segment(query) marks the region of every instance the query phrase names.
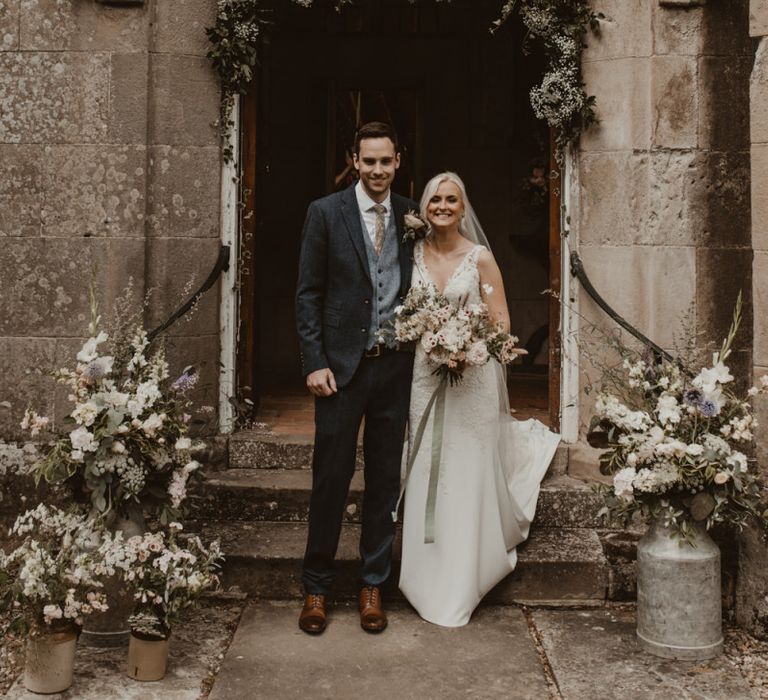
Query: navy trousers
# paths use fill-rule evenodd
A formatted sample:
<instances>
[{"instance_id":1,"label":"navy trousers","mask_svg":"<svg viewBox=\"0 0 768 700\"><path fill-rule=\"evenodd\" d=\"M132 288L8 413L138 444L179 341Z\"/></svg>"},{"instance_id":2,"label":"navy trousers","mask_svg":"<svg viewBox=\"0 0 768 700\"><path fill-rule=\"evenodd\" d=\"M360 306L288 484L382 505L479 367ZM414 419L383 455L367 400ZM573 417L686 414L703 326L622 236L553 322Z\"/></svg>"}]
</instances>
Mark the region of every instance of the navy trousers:
<instances>
[{"instance_id":1,"label":"navy trousers","mask_svg":"<svg viewBox=\"0 0 768 700\"><path fill-rule=\"evenodd\" d=\"M390 573L395 527L391 514L399 495L401 462L409 404L414 352L391 352L375 358L363 358L350 382L331 397L317 397L315 403L315 435L312 490L309 517L309 531L302 580L307 593L328 594L332 587L335 570L334 564L350 482L354 473L357 442L361 421L365 419L363 441L365 490L363 503L360 553L362 560L361 581L363 585L381 585Z\"/></svg>"}]
</instances>

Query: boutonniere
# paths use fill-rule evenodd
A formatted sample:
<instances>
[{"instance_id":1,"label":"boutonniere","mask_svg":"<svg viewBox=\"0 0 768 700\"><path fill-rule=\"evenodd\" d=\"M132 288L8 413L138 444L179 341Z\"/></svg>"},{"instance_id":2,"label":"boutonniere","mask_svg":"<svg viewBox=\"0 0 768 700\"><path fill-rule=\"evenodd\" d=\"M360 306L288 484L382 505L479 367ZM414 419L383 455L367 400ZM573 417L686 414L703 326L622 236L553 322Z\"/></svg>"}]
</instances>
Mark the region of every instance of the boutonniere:
<instances>
[{"instance_id":1,"label":"boutonniere","mask_svg":"<svg viewBox=\"0 0 768 700\"><path fill-rule=\"evenodd\" d=\"M403 243L410 239L415 241L425 237L428 231L428 223L414 210L409 210L404 217L404 228L405 232L403 236Z\"/></svg>"}]
</instances>

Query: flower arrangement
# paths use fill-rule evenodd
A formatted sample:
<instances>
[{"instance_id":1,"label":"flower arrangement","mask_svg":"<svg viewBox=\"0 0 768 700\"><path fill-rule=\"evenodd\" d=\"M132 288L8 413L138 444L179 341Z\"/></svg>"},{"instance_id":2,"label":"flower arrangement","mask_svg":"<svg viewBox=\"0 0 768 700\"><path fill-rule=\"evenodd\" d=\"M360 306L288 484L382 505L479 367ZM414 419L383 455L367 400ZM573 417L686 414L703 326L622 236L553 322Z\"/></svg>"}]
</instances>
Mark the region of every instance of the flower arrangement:
<instances>
[{"instance_id":1,"label":"flower arrangement","mask_svg":"<svg viewBox=\"0 0 768 700\"><path fill-rule=\"evenodd\" d=\"M429 233L429 224L423 219L419 213L414 210L409 210L404 217L404 228L403 243L410 239L416 241L424 238Z\"/></svg>"},{"instance_id":2,"label":"flower arrangement","mask_svg":"<svg viewBox=\"0 0 768 700\"><path fill-rule=\"evenodd\" d=\"M79 514L41 504L17 517L10 534L22 539L21 544L7 555L0 549L0 608L12 614L12 628L17 631L34 635L81 627L85 616L106 610L107 604L99 572L99 556L92 544L101 538L99 524Z\"/></svg>"},{"instance_id":3,"label":"flower arrangement","mask_svg":"<svg viewBox=\"0 0 768 700\"><path fill-rule=\"evenodd\" d=\"M637 512L663 519L665 525L687 540L691 540L694 522L702 522L709 528L716 523L727 522L741 527L749 517L768 522L764 487L751 465L750 455L756 421L751 414L750 403L730 390L729 386L734 379L726 362L731 354L731 345L740 321L741 305L739 300L730 330L719 351L713 354L711 364L694 374L665 359L624 358L625 383L613 392L599 393L590 429L593 444L608 447L600 459L602 473L613 476L613 485L603 489L606 502L600 514L629 521ZM763 377L759 387L751 387L748 396L768 391L768 377Z\"/></svg>"},{"instance_id":4,"label":"flower arrangement","mask_svg":"<svg viewBox=\"0 0 768 700\"><path fill-rule=\"evenodd\" d=\"M102 349L110 339L107 333L99 328L100 318L92 294L92 318L89 328L90 336L77 354L75 369L59 369L55 374L58 381L68 387L72 408L64 422L70 429L61 433L35 465L35 480L70 484L77 495L88 494L92 508L103 514L113 512L123 515L136 503L158 515L163 524L178 518L189 478L200 466L192 455L198 448L187 435L190 416L186 411L190 403L184 396L195 384L197 376L188 369L172 383L169 379L169 370L162 347L150 354L147 333L138 325L127 338L113 338L111 351ZM48 428L49 420L28 408L21 425L34 437Z\"/></svg>"},{"instance_id":5,"label":"flower arrangement","mask_svg":"<svg viewBox=\"0 0 768 700\"><path fill-rule=\"evenodd\" d=\"M485 304L468 304L454 305L445 296L425 283L412 286L402 305L395 308L394 337L397 342L419 342L429 358L436 366L435 373L446 374L453 384L461 380L466 366L482 366L493 358L503 364L507 364L526 351L516 346L518 339L505 331L501 325L492 322Z\"/></svg>"},{"instance_id":6,"label":"flower arrangement","mask_svg":"<svg viewBox=\"0 0 768 700\"><path fill-rule=\"evenodd\" d=\"M500 0L500 17L492 23L491 31L495 31L517 11L527 31L525 50L531 39L541 41L547 58L547 68L540 85L532 87L529 100L536 116L557 130L558 157L562 156L565 146L597 119L594 111L595 97L585 94L580 63L585 33L590 30L597 33L603 14L591 10L588 0ZM217 72L222 88L219 126L223 144L233 125L231 114L235 95L248 93L258 59L257 43L263 25L269 23L268 8L259 0L218 0L216 23L206 31L211 47L207 54ZM313 7L313 0L292 0L296 5L306 8ZM352 5L354 0L336 0L336 10L340 11L344 5ZM225 160L231 160L234 154L229 146L224 146ZM443 3L451 0L436 0Z\"/></svg>"},{"instance_id":7,"label":"flower arrangement","mask_svg":"<svg viewBox=\"0 0 768 700\"><path fill-rule=\"evenodd\" d=\"M188 536L182 547L178 541L178 534L182 529L182 524L176 522L169 524L167 535L163 530L133 537L124 542L120 532L107 536L100 551L102 556L101 573L111 575L118 573L133 592L135 607L129 622L132 632L142 639L167 639L180 611L193 604L203 591L218 586L219 580L217 573L222 556L218 540L214 541L206 548L197 536Z\"/></svg>"},{"instance_id":8,"label":"flower arrangement","mask_svg":"<svg viewBox=\"0 0 768 700\"><path fill-rule=\"evenodd\" d=\"M523 47L525 51L532 38L542 42L547 58L547 68L540 84L533 87L530 92L530 102L535 116L556 130L557 159L562 159L565 147L592 124L597 122L595 111L595 97L586 94L581 72L581 53L584 47L584 38L588 31L599 33L600 23L604 15L591 9L589 0L505 0L501 12L501 18L493 24L498 28L517 8L528 33Z\"/></svg>"}]
</instances>

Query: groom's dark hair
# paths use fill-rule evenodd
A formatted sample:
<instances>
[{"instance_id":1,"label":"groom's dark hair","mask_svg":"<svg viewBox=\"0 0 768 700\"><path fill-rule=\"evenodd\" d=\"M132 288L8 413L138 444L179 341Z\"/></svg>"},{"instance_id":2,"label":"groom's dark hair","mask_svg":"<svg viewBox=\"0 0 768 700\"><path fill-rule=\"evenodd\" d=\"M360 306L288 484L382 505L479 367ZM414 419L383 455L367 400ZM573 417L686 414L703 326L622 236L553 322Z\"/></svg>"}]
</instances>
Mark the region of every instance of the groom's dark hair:
<instances>
[{"instance_id":1,"label":"groom's dark hair","mask_svg":"<svg viewBox=\"0 0 768 700\"><path fill-rule=\"evenodd\" d=\"M363 139L374 138L389 138L393 143L395 147L395 153L399 153L399 147L397 135L394 128L389 124L377 121L373 121L362 125L358 130L355 137L354 153L359 155L360 144Z\"/></svg>"}]
</instances>

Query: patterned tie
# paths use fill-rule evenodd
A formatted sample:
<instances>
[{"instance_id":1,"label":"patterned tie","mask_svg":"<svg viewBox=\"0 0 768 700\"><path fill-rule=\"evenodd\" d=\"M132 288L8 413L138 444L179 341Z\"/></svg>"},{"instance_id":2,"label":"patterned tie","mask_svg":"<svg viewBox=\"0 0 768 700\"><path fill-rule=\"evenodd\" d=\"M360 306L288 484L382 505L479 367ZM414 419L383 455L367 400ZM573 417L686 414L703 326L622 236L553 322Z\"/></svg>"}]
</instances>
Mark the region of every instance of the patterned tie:
<instances>
[{"instance_id":1,"label":"patterned tie","mask_svg":"<svg viewBox=\"0 0 768 700\"><path fill-rule=\"evenodd\" d=\"M374 241L374 249L377 256L380 254L383 247L385 231L385 219L386 207L381 204L376 204L372 207L376 214Z\"/></svg>"}]
</instances>

